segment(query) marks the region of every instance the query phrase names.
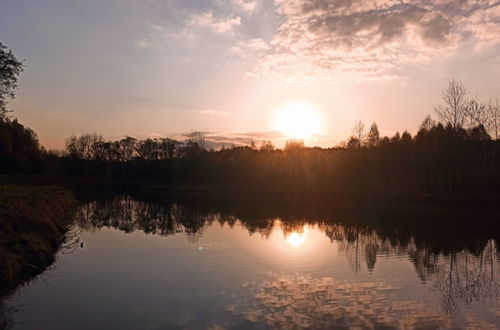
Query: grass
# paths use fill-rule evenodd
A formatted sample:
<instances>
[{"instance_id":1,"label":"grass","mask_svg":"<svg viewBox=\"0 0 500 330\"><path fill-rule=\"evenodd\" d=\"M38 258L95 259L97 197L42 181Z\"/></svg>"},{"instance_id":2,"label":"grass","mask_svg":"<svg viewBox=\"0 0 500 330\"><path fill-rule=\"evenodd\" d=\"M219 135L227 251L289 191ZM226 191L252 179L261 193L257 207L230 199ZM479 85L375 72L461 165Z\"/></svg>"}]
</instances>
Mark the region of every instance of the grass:
<instances>
[{"instance_id":1,"label":"grass","mask_svg":"<svg viewBox=\"0 0 500 330\"><path fill-rule=\"evenodd\" d=\"M40 273L54 261L54 256L61 244L63 238L72 220L72 216L76 202L70 191L64 188L52 186L6 185L0 185L0 294Z\"/></svg>"}]
</instances>

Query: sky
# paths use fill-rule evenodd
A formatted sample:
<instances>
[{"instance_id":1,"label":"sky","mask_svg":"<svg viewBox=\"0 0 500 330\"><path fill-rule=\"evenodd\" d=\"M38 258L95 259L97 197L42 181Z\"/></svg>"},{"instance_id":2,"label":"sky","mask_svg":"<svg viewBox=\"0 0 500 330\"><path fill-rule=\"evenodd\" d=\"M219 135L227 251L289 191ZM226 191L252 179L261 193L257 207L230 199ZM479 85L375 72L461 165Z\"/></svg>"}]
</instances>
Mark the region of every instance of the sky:
<instances>
[{"instance_id":1,"label":"sky","mask_svg":"<svg viewBox=\"0 0 500 330\"><path fill-rule=\"evenodd\" d=\"M415 133L424 117L440 102L441 91L452 77L466 84L470 96L486 100L500 96L500 0L418 0L408 1L376 0L9 0L0 0L0 40L26 62L16 99L9 106L20 121L36 131L42 144L48 148L62 148L68 135L96 132L111 140L125 137L178 137L193 131L200 131L213 141L241 143L271 139L278 145L290 137L276 130L275 114L287 104L309 104L320 119L321 126L314 135L305 139L308 145L333 146L348 138L356 120L362 120L368 126L374 121L384 136L405 130Z\"/></svg>"}]
</instances>

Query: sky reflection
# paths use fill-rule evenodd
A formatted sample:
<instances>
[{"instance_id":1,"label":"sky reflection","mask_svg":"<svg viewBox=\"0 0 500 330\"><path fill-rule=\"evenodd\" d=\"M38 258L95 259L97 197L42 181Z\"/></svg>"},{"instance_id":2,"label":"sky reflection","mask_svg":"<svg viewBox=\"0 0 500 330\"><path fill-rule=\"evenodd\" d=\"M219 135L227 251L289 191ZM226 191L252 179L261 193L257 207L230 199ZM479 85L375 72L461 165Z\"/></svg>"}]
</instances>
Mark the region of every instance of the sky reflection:
<instances>
[{"instance_id":1,"label":"sky reflection","mask_svg":"<svg viewBox=\"0 0 500 330\"><path fill-rule=\"evenodd\" d=\"M76 225L53 267L5 301L0 313L15 321L13 329L47 328L66 329L78 323L81 329L108 328L130 329L145 328L233 329L352 328L391 328L412 329L461 328L476 329L493 328L500 323L500 265L497 226L484 220L480 228L473 224L477 222L451 217L454 226L446 225L446 219L433 220L432 231L422 229L422 219L413 225L414 210L392 213L384 206L382 218L376 209L366 207L361 214L337 213L339 209L327 208L324 215L319 207L309 214L280 206L278 211L241 204L244 208L227 210L229 203L222 203L222 208L176 203L152 203L119 196L107 201L94 201L81 205L76 220ZM435 216L427 207L424 214L428 219ZM443 235L439 225L443 223L449 235ZM65 311L58 318L53 318L53 311Z\"/></svg>"}]
</instances>

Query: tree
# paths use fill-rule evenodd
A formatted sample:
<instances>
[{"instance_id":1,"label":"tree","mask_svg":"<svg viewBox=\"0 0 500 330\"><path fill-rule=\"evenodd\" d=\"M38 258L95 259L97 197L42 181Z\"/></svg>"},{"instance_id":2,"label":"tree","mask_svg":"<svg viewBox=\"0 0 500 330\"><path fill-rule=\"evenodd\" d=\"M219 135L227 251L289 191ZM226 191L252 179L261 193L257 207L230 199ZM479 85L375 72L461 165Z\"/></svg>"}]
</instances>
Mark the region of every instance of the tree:
<instances>
[{"instance_id":1,"label":"tree","mask_svg":"<svg viewBox=\"0 0 500 330\"><path fill-rule=\"evenodd\" d=\"M430 115L427 115L423 121L420 126L420 130L423 131L429 132L432 128L436 126L436 122L432 119Z\"/></svg>"},{"instance_id":2,"label":"tree","mask_svg":"<svg viewBox=\"0 0 500 330\"><path fill-rule=\"evenodd\" d=\"M15 91L17 88L17 79L19 75L23 70L23 63L19 60L15 56L10 49L0 42L0 119L3 119L9 111L6 108L8 101L14 99L15 95Z\"/></svg>"},{"instance_id":3,"label":"tree","mask_svg":"<svg viewBox=\"0 0 500 330\"><path fill-rule=\"evenodd\" d=\"M391 138L391 142L395 143L399 143L401 140L401 136L399 132L395 132L397 133Z\"/></svg>"},{"instance_id":4,"label":"tree","mask_svg":"<svg viewBox=\"0 0 500 330\"><path fill-rule=\"evenodd\" d=\"M498 137L500 122L500 107L497 100L491 100L487 103L477 101L473 99L468 102L466 110L467 118L470 123L470 129L478 126L482 126L487 133L497 139Z\"/></svg>"},{"instance_id":5,"label":"tree","mask_svg":"<svg viewBox=\"0 0 500 330\"><path fill-rule=\"evenodd\" d=\"M360 147L360 143L359 139L353 136L351 136L348 141L347 144L347 148L350 149L358 148Z\"/></svg>"},{"instance_id":6,"label":"tree","mask_svg":"<svg viewBox=\"0 0 500 330\"><path fill-rule=\"evenodd\" d=\"M132 160L135 155L137 141L136 139L132 137L126 136L125 138L120 140L119 143L119 147L121 159L119 160L124 161L128 161Z\"/></svg>"},{"instance_id":7,"label":"tree","mask_svg":"<svg viewBox=\"0 0 500 330\"><path fill-rule=\"evenodd\" d=\"M462 83L454 79L451 79L448 84L447 88L442 91L443 104L436 106L435 110L441 120L445 125L449 124L455 129L462 126L466 118L468 101L466 99L467 89Z\"/></svg>"},{"instance_id":8,"label":"tree","mask_svg":"<svg viewBox=\"0 0 500 330\"><path fill-rule=\"evenodd\" d=\"M469 137L470 140L475 141L487 141L491 140L491 138L488 134L483 125L479 125L470 129L468 133Z\"/></svg>"},{"instance_id":9,"label":"tree","mask_svg":"<svg viewBox=\"0 0 500 330\"><path fill-rule=\"evenodd\" d=\"M261 145L259 149L261 151L268 151L268 152L276 150L275 149L275 147L270 140L264 140Z\"/></svg>"},{"instance_id":10,"label":"tree","mask_svg":"<svg viewBox=\"0 0 500 330\"><path fill-rule=\"evenodd\" d=\"M187 145L192 147L196 147L202 150L207 150L208 148L208 144L202 132L195 131L184 135L187 137L186 144Z\"/></svg>"},{"instance_id":11,"label":"tree","mask_svg":"<svg viewBox=\"0 0 500 330\"><path fill-rule=\"evenodd\" d=\"M500 128L500 105L498 99L494 100L490 100L488 104L486 109L488 118L488 123L487 128L490 134L494 139L498 139L499 138Z\"/></svg>"},{"instance_id":12,"label":"tree","mask_svg":"<svg viewBox=\"0 0 500 330\"><path fill-rule=\"evenodd\" d=\"M98 150L103 141L103 137L95 133L90 134L83 134L77 137L78 136L73 135L66 139L66 151L68 155L72 158L90 160L98 158Z\"/></svg>"},{"instance_id":13,"label":"tree","mask_svg":"<svg viewBox=\"0 0 500 330\"><path fill-rule=\"evenodd\" d=\"M6 118L0 121L0 173L31 173L38 172L42 166L42 155L41 150L36 133L29 128L25 127L16 120Z\"/></svg>"},{"instance_id":14,"label":"tree","mask_svg":"<svg viewBox=\"0 0 500 330\"><path fill-rule=\"evenodd\" d=\"M366 135L365 131L365 127L364 123L360 120L358 120L355 124L352 130L352 137L358 140L359 142L359 146L362 146L365 140Z\"/></svg>"},{"instance_id":15,"label":"tree","mask_svg":"<svg viewBox=\"0 0 500 330\"><path fill-rule=\"evenodd\" d=\"M292 140L287 140L284 149L286 151L291 151L303 149L305 148L304 141L299 139L290 139Z\"/></svg>"},{"instance_id":16,"label":"tree","mask_svg":"<svg viewBox=\"0 0 500 330\"><path fill-rule=\"evenodd\" d=\"M412 137L410 133L409 132L405 130L401 136L401 140L406 143L408 143L412 141Z\"/></svg>"},{"instance_id":17,"label":"tree","mask_svg":"<svg viewBox=\"0 0 500 330\"><path fill-rule=\"evenodd\" d=\"M485 104L474 99L471 99L468 103L466 108L466 112L467 118L470 124L470 127L474 127L480 125L486 127L489 121L486 104Z\"/></svg>"},{"instance_id":18,"label":"tree","mask_svg":"<svg viewBox=\"0 0 500 330\"><path fill-rule=\"evenodd\" d=\"M161 155L161 159L173 159L176 153L179 143L178 141L172 139L166 138L162 138L159 146Z\"/></svg>"},{"instance_id":19,"label":"tree","mask_svg":"<svg viewBox=\"0 0 500 330\"><path fill-rule=\"evenodd\" d=\"M376 146L379 142L380 138L380 136L377 124L375 123L373 123L370 128L370 130L368 134L368 146L372 147Z\"/></svg>"},{"instance_id":20,"label":"tree","mask_svg":"<svg viewBox=\"0 0 500 330\"><path fill-rule=\"evenodd\" d=\"M151 139L147 138L149 139L143 140L138 142L136 146L136 150L139 158L145 160L151 161L160 159L159 145L157 140L155 139Z\"/></svg>"}]
</instances>

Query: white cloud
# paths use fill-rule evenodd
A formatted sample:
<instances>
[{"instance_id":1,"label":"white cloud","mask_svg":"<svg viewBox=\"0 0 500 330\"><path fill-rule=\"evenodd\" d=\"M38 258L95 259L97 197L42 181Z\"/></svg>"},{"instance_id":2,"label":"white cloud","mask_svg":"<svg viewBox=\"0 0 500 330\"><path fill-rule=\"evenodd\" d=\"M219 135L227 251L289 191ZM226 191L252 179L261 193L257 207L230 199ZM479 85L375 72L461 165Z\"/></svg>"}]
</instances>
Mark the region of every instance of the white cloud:
<instances>
[{"instance_id":1,"label":"white cloud","mask_svg":"<svg viewBox=\"0 0 500 330\"><path fill-rule=\"evenodd\" d=\"M233 0L234 3L238 6L244 10L248 12L252 12L256 7L257 3L257 1L239 0Z\"/></svg>"},{"instance_id":2,"label":"white cloud","mask_svg":"<svg viewBox=\"0 0 500 330\"><path fill-rule=\"evenodd\" d=\"M383 79L397 76L399 65L412 63L425 64L435 59L450 56L462 45L471 43L476 46L487 47L500 42L500 2L484 0L439 0L435 1L419 0L407 1L391 0L275 0L278 11L285 18L270 41L271 48L269 52L263 54L255 74L263 76L274 75L276 79L303 82L308 79L317 80L337 78L342 73L354 73L375 79Z\"/></svg>"},{"instance_id":3,"label":"white cloud","mask_svg":"<svg viewBox=\"0 0 500 330\"><path fill-rule=\"evenodd\" d=\"M200 15L192 16L190 23L191 25L204 26L208 27L217 32L222 33L231 32L237 26L241 25L241 18L238 16L231 18L215 18L212 12L208 12Z\"/></svg>"},{"instance_id":4,"label":"white cloud","mask_svg":"<svg viewBox=\"0 0 500 330\"><path fill-rule=\"evenodd\" d=\"M201 114L207 115L211 115L222 116L228 115L231 113L224 111L217 110L211 109L195 109L195 111Z\"/></svg>"}]
</instances>

